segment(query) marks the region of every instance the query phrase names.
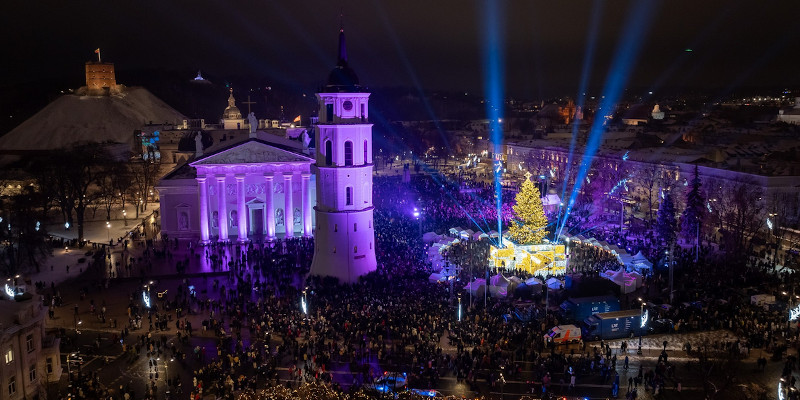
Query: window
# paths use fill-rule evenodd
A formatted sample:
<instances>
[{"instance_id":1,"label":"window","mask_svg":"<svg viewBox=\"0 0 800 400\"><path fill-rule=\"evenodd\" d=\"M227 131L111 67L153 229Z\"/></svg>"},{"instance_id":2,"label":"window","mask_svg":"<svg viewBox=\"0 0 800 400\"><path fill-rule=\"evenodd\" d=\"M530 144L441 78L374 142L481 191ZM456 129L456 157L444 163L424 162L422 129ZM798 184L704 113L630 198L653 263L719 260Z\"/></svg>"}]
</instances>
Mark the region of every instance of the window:
<instances>
[{"instance_id":1,"label":"window","mask_svg":"<svg viewBox=\"0 0 800 400\"><path fill-rule=\"evenodd\" d=\"M333 164L332 159L332 143L329 139L325 143L325 161L327 166L331 166Z\"/></svg>"},{"instance_id":2,"label":"window","mask_svg":"<svg viewBox=\"0 0 800 400\"><path fill-rule=\"evenodd\" d=\"M366 121L365 108L365 104L361 103L363 104L360 104L361 118L362 122L364 122Z\"/></svg>"},{"instance_id":3,"label":"window","mask_svg":"<svg viewBox=\"0 0 800 400\"><path fill-rule=\"evenodd\" d=\"M334 224L334 232L338 232L338 224Z\"/></svg>"},{"instance_id":4,"label":"window","mask_svg":"<svg viewBox=\"0 0 800 400\"><path fill-rule=\"evenodd\" d=\"M333 119L333 104L326 104L326 122L331 122Z\"/></svg>"},{"instance_id":5,"label":"window","mask_svg":"<svg viewBox=\"0 0 800 400\"><path fill-rule=\"evenodd\" d=\"M6 364L7 364L11 363L14 359L13 353L13 349L11 348L9 348L6 353L5 356L5 360Z\"/></svg>"},{"instance_id":6,"label":"window","mask_svg":"<svg viewBox=\"0 0 800 400\"><path fill-rule=\"evenodd\" d=\"M357 253L357 246L354 246L354 253Z\"/></svg>"},{"instance_id":7,"label":"window","mask_svg":"<svg viewBox=\"0 0 800 400\"><path fill-rule=\"evenodd\" d=\"M34 364L35 365L31 365L29 369L29 381L32 382L36 381L37 377L36 369L36 365Z\"/></svg>"},{"instance_id":8,"label":"window","mask_svg":"<svg viewBox=\"0 0 800 400\"><path fill-rule=\"evenodd\" d=\"M368 224L368 228L372 228L372 220L370 219Z\"/></svg>"},{"instance_id":9,"label":"window","mask_svg":"<svg viewBox=\"0 0 800 400\"><path fill-rule=\"evenodd\" d=\"M365 140L364 142L363 151L363 164L367 164L368 162L368 141Z\"/></svg>"},{"instance_id":10,"label":"window","mask_svg":"<svg viewBox=\"0 0 800 400\"><path fill-rule=\"evenodd\" d=\"M372 242L370 242L370 249L372 249Z\"/></svg>"},{"instance_id":11,"label":"window","mask_svg":"<svg viewBox=\"0 0 800 400\"><path fill-rule=\"evenodd\" d=\"M27 352L29 353L34 351L35 350L34 339L33 334L30 334L26 336L26 344Z\"/></svg>"},{"instance_id":12,"label":"window","mask_svg":"<svg viewBox=\"0 0 800 400\"><path fill-rule=\"evenodd\" d=\"M46 370L47 374L52 374L53 372L53 359L51 358L47 358L46 361Z\"/></svg>"},{"instance_id":13,"label":"window","mask_svg":"<svg viewBox=\"0 0 800 400\"><path fill-rule=\"evenodd\" d=\"M346 190L346 205L352 205L352 187L347 187Z\"/></svg>"},{"instance_id":14,"label":"window","mask_svg":"<svg viewBox=\"0 0 800 400\"><path fill-rule=\"evenodd\" d=\"M336 251L336 247L333 248L333 252L335 255Z\"/></svg>"},{"instance_id":15,"label":"window","mask_svg":"<svg viewBox=\"0 0 800 400\"><path fill-rule=\"evenodd\" d=\"M15 395L16 391L16 380L15 376L13 376L9 378L8 383L8 392L9 396Z\"/></svg>"},{"instance_id":16,"label":"window","mask_svg":"<svg viewBox=\"0 0 800 400\"><path fill-rule=\"evenodd\" d=\"M357 223L354 223L354 232L357 232Z\"/></svg>"},{"instance_id":17,"label":"window","mask_svg":"<svg viewBox=\"0 0 800 400\"><path fill-rule=\"evenodd\" d=\"M344 165L347 166L352 166L353 164L353 143L350 141L346 141L344 144Z\"/></svg>"}]
</instances>

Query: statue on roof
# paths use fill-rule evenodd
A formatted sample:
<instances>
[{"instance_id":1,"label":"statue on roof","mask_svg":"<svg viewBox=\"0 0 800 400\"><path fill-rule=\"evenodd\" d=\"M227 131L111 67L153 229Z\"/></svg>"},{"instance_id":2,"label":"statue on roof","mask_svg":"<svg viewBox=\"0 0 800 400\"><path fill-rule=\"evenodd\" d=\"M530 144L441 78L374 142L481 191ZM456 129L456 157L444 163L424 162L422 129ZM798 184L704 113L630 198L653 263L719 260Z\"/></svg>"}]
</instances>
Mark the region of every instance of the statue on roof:
<instances>
[{"instance_id":1,"label":"statue on roof","mask_svg":"<svg viewBox=\"0 0 800 400\"><path fill-rule=\"evenodd\" d=\"M258 121L253 112L250 112L247 118L248 119L249 127L249 133L251 134L255 134L256 130L258 127Z\"/></svg>"}]
</instances>

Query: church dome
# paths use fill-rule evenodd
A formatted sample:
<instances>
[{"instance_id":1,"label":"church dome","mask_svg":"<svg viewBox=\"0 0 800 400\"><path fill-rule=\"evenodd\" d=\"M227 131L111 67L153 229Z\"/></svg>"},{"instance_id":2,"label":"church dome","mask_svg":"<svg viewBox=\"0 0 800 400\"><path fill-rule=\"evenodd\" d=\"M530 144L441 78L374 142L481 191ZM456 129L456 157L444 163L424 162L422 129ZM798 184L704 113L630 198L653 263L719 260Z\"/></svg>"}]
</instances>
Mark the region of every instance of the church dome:
<instances>
[{"instance_id":1,"label":"church dome","mask_svg":"<svg viewBox=\"0 0 800 400\"><path fill-rule=\"evenodd\" d=\"M337 65L329 74L327 85L329 87L342 87L342 89L350 88L354 89L360 84L356 73L345 63Z\"/></svg>"},{"instance_id":2,"label":"church dome","mask_svg":"<svg viewBox=\"0 0 800 400\"><path fill-rule=\"evenodd\" d=\"M349 67L347 60L347 56L344 31L340 30L339 38L338 59L337 65L329 74L327 83L325 88L327 92L360 92L359 80L354 70Z\"/></svg>"},{"instance_id":3,"label":"church dome","mask_svg":"<svg viewBox=\"0 0 800 400\"><path fill-rule=\"evenodd\" d=\"M241 119L242 117L240 110L235 106L230 106L225 108L225 110L223 114L223 118L226 119Z\"/></svg>"},{"instance_id":4,"label":"church dome","mask_svg":"<svg viewBox=\"0 0 800 400\"><path fill-rule=\"evenodd\" d=\"M223 119L242 119L242 114L238 108L235 104L235 99L233 96L233 90L231 87L228 102L228 107L224 110L223 115Z\"/></svg>"}]
</instances>

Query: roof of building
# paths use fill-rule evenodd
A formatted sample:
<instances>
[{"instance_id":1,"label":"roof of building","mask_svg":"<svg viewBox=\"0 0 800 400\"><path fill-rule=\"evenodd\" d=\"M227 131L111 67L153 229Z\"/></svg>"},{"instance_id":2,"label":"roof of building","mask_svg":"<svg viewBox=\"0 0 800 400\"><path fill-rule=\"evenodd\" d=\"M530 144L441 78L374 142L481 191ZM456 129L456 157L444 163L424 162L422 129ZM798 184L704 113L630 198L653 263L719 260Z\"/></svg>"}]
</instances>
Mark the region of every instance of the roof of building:
<instances>
[{"instance_id":1,"label":"roof of building","mask_svg":"<svg viewBox=\"0 0 800 400\"><path fill-rule=\"evenodd\" d=\"M218 163L227 163L232 162L245 163L292 162L304 162L311 163L315 160L302 152L302 146L293 141L273 135L269 135L260 131L257 138L246 138L242 140L222 142L207 148L201 156L189 160L185 163L177 166L161 180L195 179L197 175L195 165L203 165L204 160L213 161L206 164L211 165ZM247 149L250 156L259 157L255 160L240 156L234 157L217 157L236 148L243 148L252 147ZM275 150L270 153L270 148Z\"/></svg>"},{"instance_id":2,"label":"roof of building","mask_svg":"<svg viewBox=\"0 0 800 400\"><path fill-rule=\"evenodd\" d=\"M358 77L353 69L348 66L344 29L341 29L339 34L338 59L336 66L330 72L324 92L361 92L362 90L360 86Z\"/></svg>"}]
</instances>

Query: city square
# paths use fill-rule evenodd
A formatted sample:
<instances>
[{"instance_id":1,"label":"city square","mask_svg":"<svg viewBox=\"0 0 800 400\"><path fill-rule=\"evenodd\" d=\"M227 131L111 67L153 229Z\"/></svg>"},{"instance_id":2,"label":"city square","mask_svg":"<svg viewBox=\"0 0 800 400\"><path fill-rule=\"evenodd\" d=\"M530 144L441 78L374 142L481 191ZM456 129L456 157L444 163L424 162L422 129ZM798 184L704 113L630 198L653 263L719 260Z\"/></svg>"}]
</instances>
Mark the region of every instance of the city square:
<instances>
[{"instance_id":1,"label":"city square","mask_svg":"<svg viewBox=\"0 0 800 400\"><path fill-rule=\"evenodd\" d=\"M345 6L320 25L331 26L310 49L327 62L299 62L269 76L240 77L214 64L188 76L147 70L136 73L93 46L84 55L82 84L50 95L46 104L14 107L0 134L0 271L5 279L2 299L0 399L685 399L797 399L800 316L800 158L798 81L782 76L787 61L742 61L736 68L756 70L780 81L751 81L761 94L700 96L659 81L640 92L635 60L649 20L657 40L672 33L655 15L673 18L673 11L647 2L616 5L587 2L585 60L593 60L593 34L619 39L610 70L602 87L588 82L589 61L569 81L569 95L518 95L514 72L505 73L503 49L514 49L514 39L504 43L503 24L513 26L519 6L489 1L452 18L481 19L478 42L482 87L424 88L413 78L419 93L394 88L389 81L371 82L383 68L371 64L370 39L361 10L348 17ZM602 11L620 11L627 10L620 32L600 29ZM384 27L411 18L393 5L379 6ZM744 7L720 15L722 25L746 20ZM222 22L229 35L267 28ZM693 59L672 67L711 71L713 66ZM293 20L277 5L256 6ZM787 41L776 41L774 53L791 51ZM312 64L314 89L303 80ZM151 43L144 33L134 43Z\"/></svg>"}]
</instances>

